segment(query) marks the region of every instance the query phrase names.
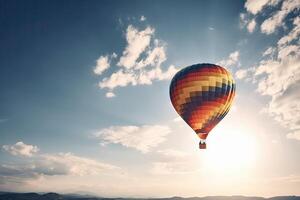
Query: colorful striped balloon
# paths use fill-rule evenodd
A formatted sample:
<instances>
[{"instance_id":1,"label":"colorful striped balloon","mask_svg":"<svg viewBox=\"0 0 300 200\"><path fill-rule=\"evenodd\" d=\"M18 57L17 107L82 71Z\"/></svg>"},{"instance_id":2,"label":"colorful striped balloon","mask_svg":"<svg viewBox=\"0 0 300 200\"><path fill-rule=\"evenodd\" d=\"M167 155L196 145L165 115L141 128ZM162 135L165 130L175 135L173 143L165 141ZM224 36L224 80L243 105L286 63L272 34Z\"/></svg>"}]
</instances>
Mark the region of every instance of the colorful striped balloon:
<instances>
[{"instance_id":1,"label":"colorful striped balloon","mask_svg":"<svg viewBox=\"0 0 300 200\"><path fill-rule=\"evenodd\" d=\"M183 119L196 133L200 137L199 149L206 149L206 138L210 131L223 119L230 109L235 93L235 83L231 74L224 68L220 66L212 64L197 64L185 68L179 71L172 79L170 87L170 99L176 111Z\"/></svg>"}]
</instances>

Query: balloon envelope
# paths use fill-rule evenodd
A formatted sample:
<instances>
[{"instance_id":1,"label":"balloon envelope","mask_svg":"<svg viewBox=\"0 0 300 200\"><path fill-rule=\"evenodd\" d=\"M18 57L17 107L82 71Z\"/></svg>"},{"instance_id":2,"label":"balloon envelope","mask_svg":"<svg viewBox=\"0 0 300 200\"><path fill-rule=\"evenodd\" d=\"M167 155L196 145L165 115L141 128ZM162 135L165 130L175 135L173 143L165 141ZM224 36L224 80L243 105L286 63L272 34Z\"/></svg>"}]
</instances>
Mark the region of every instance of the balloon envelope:
<instances>
[{"instance_id":1,"label":"balloon envelope","mask_svg":"<svg viewBox=\"0 0 300 200\"><path fill-rule=\"evenodd\" d=\"M183 119L195 132L200 137L200 148L206 148L205 140L210 131L223 119L228 112L231 106L235 93L235 83L230 73L224 68L220 66L212 64L208 64L198 64L187 67L179 71L172 79L170 87L170 99L176 111Z\"/></svg>"}]
</instances>

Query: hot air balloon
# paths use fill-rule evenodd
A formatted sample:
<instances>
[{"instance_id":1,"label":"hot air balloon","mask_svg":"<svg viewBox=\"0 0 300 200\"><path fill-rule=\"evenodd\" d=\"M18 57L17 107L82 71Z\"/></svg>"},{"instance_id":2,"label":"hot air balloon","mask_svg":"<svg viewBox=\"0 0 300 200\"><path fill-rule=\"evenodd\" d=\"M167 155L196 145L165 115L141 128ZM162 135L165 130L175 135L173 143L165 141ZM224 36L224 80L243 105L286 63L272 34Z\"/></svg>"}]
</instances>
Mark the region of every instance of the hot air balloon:
<instances>
[{"instance_id":1,"label":"hot air balloon","mask_svg":"<svg viewBox=\"0 0 300 200\"><path fill-rule=\"evenodd\" d=\"M235 83L231 74L223 67L213 64L203 63L205 64L197 64L184 68L175 74L171 82L169 91L172 104L177 112L182 118L194 131L200 139L199 146L200 149L206 149L206 139L211 130L223 119L230 109L235 93Z\"/></svg>"}]
</instances>

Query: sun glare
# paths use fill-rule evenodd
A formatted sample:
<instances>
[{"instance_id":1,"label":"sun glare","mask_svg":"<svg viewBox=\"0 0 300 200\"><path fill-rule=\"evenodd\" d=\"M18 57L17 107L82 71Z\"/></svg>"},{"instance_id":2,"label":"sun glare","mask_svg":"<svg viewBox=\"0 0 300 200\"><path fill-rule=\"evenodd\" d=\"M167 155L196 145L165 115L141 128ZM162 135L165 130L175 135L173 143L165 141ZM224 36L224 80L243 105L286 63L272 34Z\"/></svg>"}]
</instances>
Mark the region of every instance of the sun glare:
<instances>
[{"instance_id":1,"label":"sun glare","mask_svg":"<svg viewBox=\"0 0 300 200\"><path fill-rule=\"evenodd\" d=\"M226 129L222 128L216 128L212 134L208 137L206 150L202 150L198 156L201 156L201 159L207 171L213 172L216 175L234 175L238 176L251 168L255 167L256 154L258 146L256 143L255 138L245 129L241 127L233 129Z\"/></svg>"}]
</instances>

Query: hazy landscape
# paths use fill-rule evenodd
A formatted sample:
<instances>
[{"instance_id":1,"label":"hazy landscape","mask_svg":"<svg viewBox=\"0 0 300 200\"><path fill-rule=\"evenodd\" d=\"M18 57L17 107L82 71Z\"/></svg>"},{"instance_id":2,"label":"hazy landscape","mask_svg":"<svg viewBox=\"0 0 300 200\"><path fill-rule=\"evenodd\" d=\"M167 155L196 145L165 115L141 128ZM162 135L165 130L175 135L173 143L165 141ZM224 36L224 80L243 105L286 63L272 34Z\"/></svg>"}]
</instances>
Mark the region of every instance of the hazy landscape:
<instances>
[{"instance_id":1,"label":"hazy landscape","mask_svg":"<svg viewBox=\"0 0 300 200\"><path fill-rule=\"evenodd\" d=\"M237 196L218 196L196 197L189 197L185 198L181 197L159 198L109 198L92 196L88 195L70 194L45 193L17 193L1 192L0 195L0 200L74 200L72 199L81 200L133 200L131 199L138 200L300 200L300 196L278 196L269 198L259 197Z\"/></svg>"}]
</instances>

